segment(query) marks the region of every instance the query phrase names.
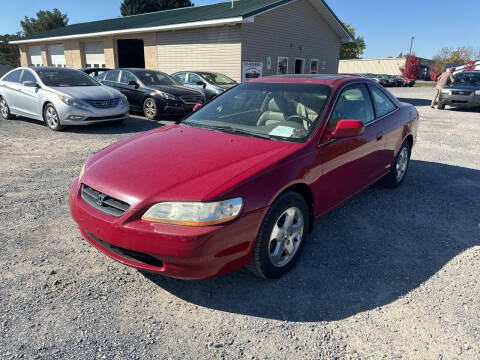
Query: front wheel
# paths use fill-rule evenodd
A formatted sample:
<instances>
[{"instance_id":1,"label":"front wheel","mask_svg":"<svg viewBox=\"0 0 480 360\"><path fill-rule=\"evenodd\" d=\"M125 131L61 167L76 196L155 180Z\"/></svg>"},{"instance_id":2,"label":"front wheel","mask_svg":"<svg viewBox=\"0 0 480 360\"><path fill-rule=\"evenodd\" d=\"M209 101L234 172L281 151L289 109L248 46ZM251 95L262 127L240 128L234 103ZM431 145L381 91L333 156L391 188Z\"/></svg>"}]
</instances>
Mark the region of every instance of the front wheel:
<instances>
[{"instance_id":1,"label":"front wheel","mask_svg":"<svg viewBox=\"0 0 480 360\"><path fill-rule=\"evenodd\" d=\"M438 104L437 109L442 110L446 109L445 108L445 105L443 104Z\"/></svg>"},{"instance_id":2,"label":"front wheel","mask_svg":"<svg viewBox=\"0 0 480 360\"><path fill-rule=\"evenodd\" d=\"M1 98L0 103L0 112L2 116L3 119L8 120L13 119L15 116L11 114L10 109L7 102L4 98Z\"/></svg>"},{"instance_id":3,"label":"front wheel","mask_svg":"<svg viewBox=\"0 0 480 360\"><path fill-rule=\"evenodd\" d=\"M251 259L246 268L257 276L268 279L273 279L278 278L285 274L293 267L299 257L308 233L310 217L308 208L303 197L295 192L289 191L279 197L272 205L267 213L258 233Z\"/></svg>"},{"instance_id":4,"label":"front wheel","mask_svg":"<svg viewBox=\"0 0 480 360\"><path fill-rule=\"evenodd\" d=\"M150 120L157 120L159 115L158 112L158 108L155 99L151 98L147 98L144 102L143 109L145 117Z\"/></svg>"},{"instance_id":5,"label":"front wheel","mask_svg":"<svg viewBox=\"0 0 480 360\"><path fill-rule=\"evenodd\" d=\"M44 112L44 120L47 126L53 131L62 131L64 128L64 126L60 124L60 121L59 116L54 106L50 104L49 104L45 107Z\"/></svg>"},{"instance_id":6,"label":"front wheel","mask_svg":"<svg viewBox=\"0 0 480 360\"><path fill-rule=\"evenodd\" d=\"M405 141L402 145L398 153L394 163L391 169L389 174L381 180L381 184L389 188L395 188L400 186L404 180L406 176L409 165L410 158L411 154L411 146L409 142Z\"/></svg>"}]
</instances>

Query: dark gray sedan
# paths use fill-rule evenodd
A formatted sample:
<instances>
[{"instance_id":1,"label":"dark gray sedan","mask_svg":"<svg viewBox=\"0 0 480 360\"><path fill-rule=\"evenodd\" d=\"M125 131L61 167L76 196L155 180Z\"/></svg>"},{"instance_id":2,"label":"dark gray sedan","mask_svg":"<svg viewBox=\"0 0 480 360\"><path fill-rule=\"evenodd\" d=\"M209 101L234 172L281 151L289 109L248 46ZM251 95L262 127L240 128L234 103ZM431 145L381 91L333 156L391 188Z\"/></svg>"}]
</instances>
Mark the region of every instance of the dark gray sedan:
<instances>
[{"instance_id":1,"label":"dark gray sedan","mask_svg":"<svg viewBox=\"0 0 480 360\"><path fill-rule=\"evenodd\" d=\"M466 71L455 75L455 83L450 87L442 89L440 95L438 109L444 109L446 105L457 107L480 107L480 71Z\"/></svg>"},{"instance_id":2,"label":"dark gray sedan","mask_svg":"<svg viewBox=\"0 0 480 360\"><path fill-rule=\"evenodd\" d=\"M228 89L229 89L239 84L236 81L223 74L213 72L197 71L181 71L183 72L178 72L171 75L173 77L179 82L186 86L202 91L205 95L207 101L221 94Z\"/></svg>"}]
</instances>

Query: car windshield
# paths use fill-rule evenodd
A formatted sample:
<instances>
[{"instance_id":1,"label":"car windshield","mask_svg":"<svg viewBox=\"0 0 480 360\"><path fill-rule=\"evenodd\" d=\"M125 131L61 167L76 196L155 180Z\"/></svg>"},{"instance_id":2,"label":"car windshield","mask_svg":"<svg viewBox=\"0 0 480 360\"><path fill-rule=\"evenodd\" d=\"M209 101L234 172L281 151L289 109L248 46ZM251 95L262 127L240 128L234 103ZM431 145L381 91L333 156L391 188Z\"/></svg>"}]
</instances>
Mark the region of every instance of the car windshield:
<instances>
[{"instance_id":1,"label":"car windshield","mask_svg":"<svg viewBox=\"0 0 480 360\"><path fill-rule=\"evenodd\" d=\"M480 86L480 73L462 73L455 76L455 84L465 85Z\"/></svg>"},{"instance_id":2,"label":"car windshield","mask_svg":"<svg viewBox=\"0 0 480 360\"><path fill-rule=\"evenodd\" d=\"M215 130L265 138L298 142L306 141L313 130L326 104L331 92L331 87L326 85L295 83L281 83L249 82L240 85L225 93L209 103L186 119L185 123L191 126L209 128Z\"/></svg>"},{"instance_id":3,"label":"car windshield","mask_svg":"<svg viewBox=\"0 0 480 360\"><path fill-rule=\"evenodd\" d=\"M180 85L175 79L164 73L153 71L137 71L133 73L137 76L137 77L145 86L170 85Z\"/></svg>"},{"instance_id":4,"label":"car windshield","mask_svg":"<svg viewBox=\"0 0 480 360\"><path fill-rule=\"evenodd\" d=\"M101 86L96 80L84 73L79 71L62 69L63 70L51 69L42 69L40 70L35 70L38 75L42 81L46 86L53 87L64 87L97 86Z\"/></svg>"},{"instance_id":5,"label":"car windshield","mask_svg":"<svg viewBox=\"0 0 480 360\"><path fill-rule=\"evenodd\" d=\"M199 73L202 77L206 78L209 82L218 85L232 85L236 84L236 82L225 75L213 73Z\"/></svg>"}]
</instances>

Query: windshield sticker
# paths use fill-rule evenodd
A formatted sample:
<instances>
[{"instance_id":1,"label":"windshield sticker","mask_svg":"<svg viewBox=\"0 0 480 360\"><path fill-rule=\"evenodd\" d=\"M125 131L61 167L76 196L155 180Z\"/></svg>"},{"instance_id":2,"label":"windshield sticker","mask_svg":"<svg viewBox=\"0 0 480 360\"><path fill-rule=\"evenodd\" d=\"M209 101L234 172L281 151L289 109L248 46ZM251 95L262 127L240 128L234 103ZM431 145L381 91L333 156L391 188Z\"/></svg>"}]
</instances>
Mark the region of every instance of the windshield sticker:
<instances>
[{"instance_id":1,"label":"windshield sticker","mask_svg":"<svg viewBox=\"0 0 480 360\"><path fill-rule=\"evenodd\" d=\"M269 135L275 136L286 137L291 137L294 133L294 128L283 126L278 126L270 132Z\"/></svg>"}]
</instances>

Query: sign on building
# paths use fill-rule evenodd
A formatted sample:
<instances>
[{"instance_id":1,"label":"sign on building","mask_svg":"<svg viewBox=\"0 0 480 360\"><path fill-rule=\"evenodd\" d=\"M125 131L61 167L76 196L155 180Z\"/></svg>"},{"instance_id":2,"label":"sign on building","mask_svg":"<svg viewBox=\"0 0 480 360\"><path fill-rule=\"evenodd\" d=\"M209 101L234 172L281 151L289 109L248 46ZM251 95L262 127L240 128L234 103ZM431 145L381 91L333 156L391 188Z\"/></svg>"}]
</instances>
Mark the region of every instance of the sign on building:
<instances>
[{"instance_id":1,"label":"sign on building","mask_svg":"<svg viewBox=\"0 0 480 360\"><path fill-rule=\"evenodd\" d=\"M242 64L242 82L249 81L249 80L257 78L262 77L263 73L263 62L255 62L243 61Z\"/></svg>"}]
</instances>

